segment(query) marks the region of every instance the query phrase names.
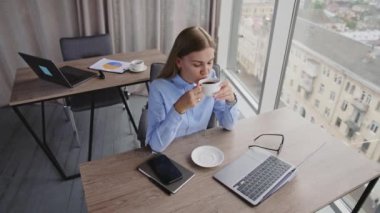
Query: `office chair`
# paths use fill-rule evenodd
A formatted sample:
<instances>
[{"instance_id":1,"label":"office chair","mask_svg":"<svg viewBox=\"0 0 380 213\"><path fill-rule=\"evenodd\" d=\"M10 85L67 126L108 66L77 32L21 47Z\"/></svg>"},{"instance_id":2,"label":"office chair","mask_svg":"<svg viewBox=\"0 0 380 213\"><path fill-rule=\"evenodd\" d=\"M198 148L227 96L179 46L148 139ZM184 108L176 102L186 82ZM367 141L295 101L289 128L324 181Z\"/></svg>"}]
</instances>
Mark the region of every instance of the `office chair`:
<instances>
[{"instance_id":1,"label":"office chair","mask_svg":"<svg viewBox=\"0 0 380 213\"><path fill-rule=\"evenodd\" d=\"M138 125L137 138L140 142L140 146L143 147L145 147L146 134L148 119L147 115L148 113L148 103L146 103L146 105L142 108L142 112L140 118L139 124ZM155 79L156 79L159 74L163 68L165 64L163 63L153 63L151 64L150 73L150 79L148 84L147 85L148 93L149 91L149 84Z\"/></svg>"},{"instance_id":2,"label":"office chair","mask_svg":"<svg viewBox=\"0 0 380 213\"><path fill-rule=\"evenodd\" d=\"M147 118L148 110L148 103L146 103L146 105L142 108L142 112L141 114L137 132L137 138L140 142L140 147L145 147L146 145L146 134L148 122L148 116ZM156 79L159 74L163 68L165 64L163 63L152 63L151 65L150 74L150 78L149 83L150 83L155 79ZM215 114L216 113L212 113L210 120L208 124L207 129L212 128L217 126L217 120ZM220 67L218 64L214 64L213 69L215 70L217 78L220 79ZM148 90L149 92L149 86L148 88L147 86Z\"/></svg>"},{"instance_id":3,"label":"office chair","mask_svg":"<svg viewBox=\"0 0 380 213\"><path fill-rule=\"evenodd\" d=\"M60 45L63 58L64 61L79 59L84 58L100 56L112 54L112 47L111 38L109 34L102 34L104 35L87 36L83 37L61 38L60 41ZM94 100L95 108L111 106L115 104L119 104L123 102L120 96L120 88L109 88L89 93L79 94L71 96L65 99L66 105L64 108L66 115L71 122L78 143L79 145L79 138L78 133L73 114L73 112L77 112L87 110L91 108L91 99L93 96ZM128 105L126 105L127 110L129 114L130 121L134 124ZM128 101L128 94L126 94L126 98Z\"/></svg>"}]
</instances>

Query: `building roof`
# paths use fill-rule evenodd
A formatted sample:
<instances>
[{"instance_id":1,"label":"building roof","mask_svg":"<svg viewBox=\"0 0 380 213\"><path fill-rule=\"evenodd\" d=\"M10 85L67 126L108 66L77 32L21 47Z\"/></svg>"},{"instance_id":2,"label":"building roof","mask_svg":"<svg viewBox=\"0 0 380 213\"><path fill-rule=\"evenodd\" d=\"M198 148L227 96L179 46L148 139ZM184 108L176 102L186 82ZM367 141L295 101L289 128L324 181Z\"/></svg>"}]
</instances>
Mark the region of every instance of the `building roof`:
<instances>
[{"instance_id":1,"label":"building roof","mask_svg":"<svg viewBox=\"0 0 380 213\"><path fill-rule=\"evenodd\" d=\"M317 9L309 9L307 10L299 10L298 12L298 16L311 21L315 23L322 24L335 23L339 23L341 22L340 19L339 19L335 17L327 17L323 10Z\"/></svg>"},{"instance_id":2,"label":"building roof","mask_svg":"<svg viewBox=\"0 0 380 213\"><path fill-rule=\"evenodd\" d=\"M372 50L372 47L348 38L330 30L324 28L307 20L301 18L297 18L293 39L321 55L342 66L347 70L348 74L354 74L353 76L367 86L377 91L380 91L380 55L375 58L369 61L369 54Z\"/></svg>"}]
</instances>

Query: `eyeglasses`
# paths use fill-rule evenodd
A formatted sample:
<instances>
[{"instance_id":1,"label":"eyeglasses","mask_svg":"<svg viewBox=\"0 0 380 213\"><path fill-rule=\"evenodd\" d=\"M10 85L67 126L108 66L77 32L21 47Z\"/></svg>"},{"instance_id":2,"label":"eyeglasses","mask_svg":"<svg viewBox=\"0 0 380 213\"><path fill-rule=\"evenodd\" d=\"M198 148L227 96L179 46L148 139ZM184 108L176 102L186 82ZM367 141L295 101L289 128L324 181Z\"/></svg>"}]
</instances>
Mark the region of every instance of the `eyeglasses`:
<instances>
[{"instance_id":1,"label":"eyeglasses","mask_svg":"<svg viewBox=\"0 0 380 213\"><path fill-rule=\"evenodd\" d=\"M281 142L278 148L276 149L263 146L259 145L254 145L256 144L248 146L248 148L255 147L257 147L268 150L275 151L277 154L277 156L280 152L284 143L284 135L280 134L261 134L255 138L254 139L254 144L260 137L265 136L277 136L281 137Z\"/></svg>"}]
</instances>

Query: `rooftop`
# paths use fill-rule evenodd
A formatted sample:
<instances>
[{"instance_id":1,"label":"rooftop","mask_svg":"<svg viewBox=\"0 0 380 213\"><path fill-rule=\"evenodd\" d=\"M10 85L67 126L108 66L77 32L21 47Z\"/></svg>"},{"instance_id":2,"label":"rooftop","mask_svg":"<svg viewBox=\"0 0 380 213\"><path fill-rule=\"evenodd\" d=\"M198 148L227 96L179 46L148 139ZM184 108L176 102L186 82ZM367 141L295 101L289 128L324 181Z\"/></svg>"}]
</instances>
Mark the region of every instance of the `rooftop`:
<instances>
[{"instance_id":1,"label":"rooftop","mask_svg":"<svg viewBox=\"0 0 380 213\"><path fill-rule=\"evenodd\" d=\"M379 70L380 64L380 57L378 56L367 61L369 54L372 50L372 47L343 36L338 33L326 29L316 24L302 18L298 18L297 20L293 39L306 46L317 53L326 57L345 68L349 72L348 75L353 74L354 77L364 84L377 91L380 91L380 74Z\"/></svg>"}]
</instances>

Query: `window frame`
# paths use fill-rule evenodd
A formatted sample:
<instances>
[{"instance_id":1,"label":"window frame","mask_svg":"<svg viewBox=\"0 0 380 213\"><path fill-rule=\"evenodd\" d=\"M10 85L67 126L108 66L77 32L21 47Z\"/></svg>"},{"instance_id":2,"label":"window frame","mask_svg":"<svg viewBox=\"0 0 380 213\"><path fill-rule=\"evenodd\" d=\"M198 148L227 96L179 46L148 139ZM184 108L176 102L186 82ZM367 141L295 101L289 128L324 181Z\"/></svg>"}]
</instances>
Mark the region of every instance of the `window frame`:
<instances>
[{"instance_id":1,"label":"window frame","mask_svg":"<svg viewBox=\"0 0 380 213\"><path fill-rule=\"evenodd\" d=\"M285 1L275 0L271 29L266 60L264 70L264 75L262 85L261 93L258 101L254 100L248 93L244 93L244 88L238 82L236 78L228 73L232 71L230 61L231 59L236 60L236 44L233 36L237 37L238 25L239 18L236 14L232 15L242 4L242 0L222 0L220 6L220 12L219 23L218 34L217 63L228 70L225 71L226 76L239 91L242 95L253 108L257 114L274 110L279 107L280 100L280 96L283 84L289 56L298 8L299 0L291 0Z\"/></svg>"}]
</instances>

